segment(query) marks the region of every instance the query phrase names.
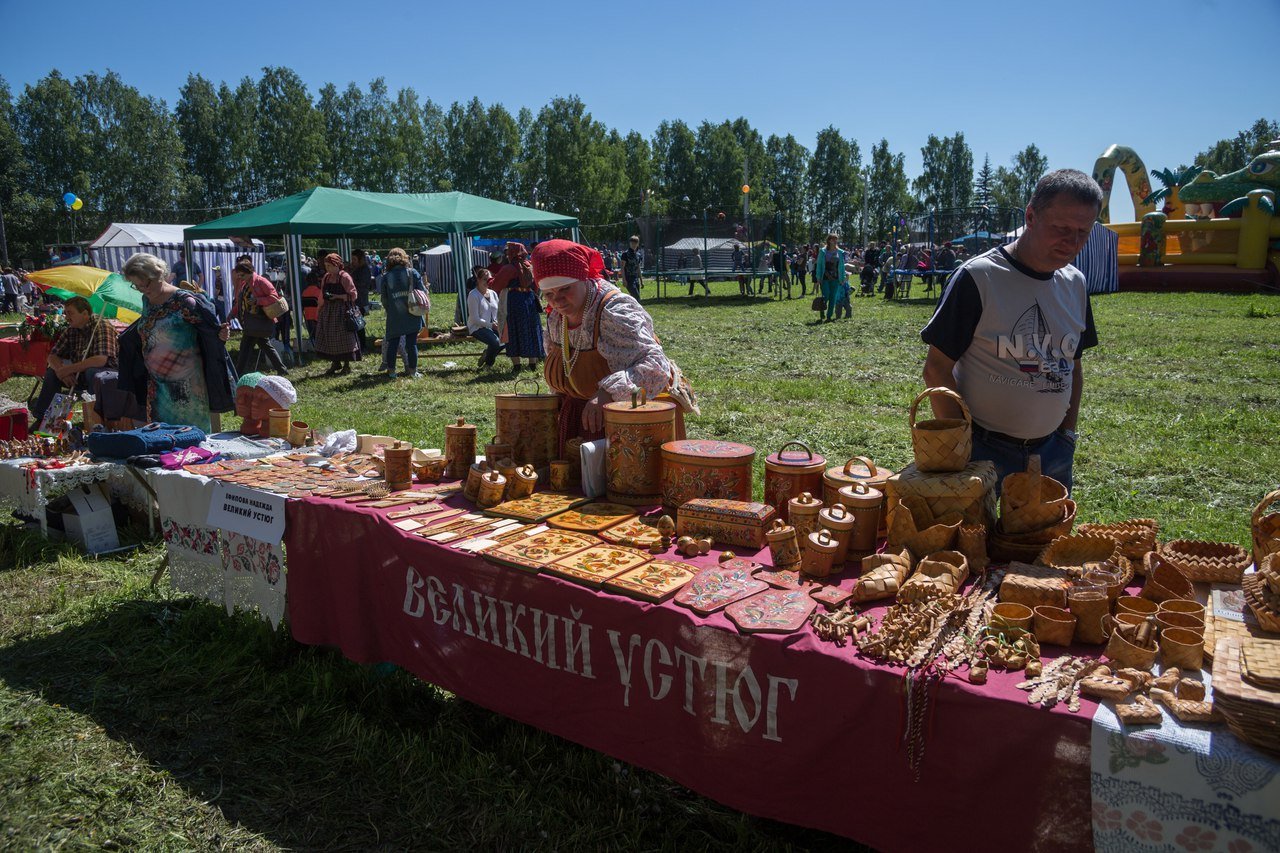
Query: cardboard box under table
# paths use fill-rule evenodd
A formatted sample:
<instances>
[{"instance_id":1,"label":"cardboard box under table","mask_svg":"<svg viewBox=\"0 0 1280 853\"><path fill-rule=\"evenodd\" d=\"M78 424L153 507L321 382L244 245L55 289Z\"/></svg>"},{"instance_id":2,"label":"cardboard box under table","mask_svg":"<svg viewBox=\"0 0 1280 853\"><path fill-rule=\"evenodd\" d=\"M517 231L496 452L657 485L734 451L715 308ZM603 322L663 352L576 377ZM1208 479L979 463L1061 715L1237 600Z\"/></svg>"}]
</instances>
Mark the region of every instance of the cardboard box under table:
<instances>
[{"instance_id":1,"label":"cardboard box under table","mask_svg":"<svg viewBox=\"0 0 1280 853\"><path fill-rule=\"evenodd\" d=\"M885 481L886 501L886 518L904 497L913 495L923 498L928 504L936 517L955 512L961 513L966 523L983 523L989 532L994 529L997 502L995 490L997 473L992 462L985 461L972 461L960 472L930 473L920 472L913 463Z\"/></svg>"}]
</instances>

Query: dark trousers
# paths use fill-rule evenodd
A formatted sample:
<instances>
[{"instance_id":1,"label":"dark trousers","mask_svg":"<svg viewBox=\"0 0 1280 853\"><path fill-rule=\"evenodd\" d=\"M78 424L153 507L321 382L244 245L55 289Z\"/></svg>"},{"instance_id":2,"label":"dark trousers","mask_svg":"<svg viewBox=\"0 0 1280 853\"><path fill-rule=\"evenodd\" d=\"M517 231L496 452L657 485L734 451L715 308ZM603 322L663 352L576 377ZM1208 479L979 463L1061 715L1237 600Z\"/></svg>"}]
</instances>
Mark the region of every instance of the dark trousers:
<instances>
[{"instance_id":1,"label":"dark trousers","mask_svg":"<svg viewBox=\"0 0 1280 853\"><path fill-rule=\"evenodd\" d=\"M51 404L55 395L59 393L63 393L67 390L52 368L47 368L42 384L40 393L31 411L34 420L38 424ZM95 368L90 368L81 372L78 376L73 390L77 393L92 389L94 379L99 371Z\"/></svg>"},{"instance_id":2,"label":"dark trousers","mask_svg":"<svg viewBox=\"0 0 1280 853\"><path fill-rule=\"evenodd\" d=\"M485 366L492 366L495 362L498 355L505 349L505 345L501 343L496 332L489 328L482 328L471 333L473 337L486 345L487 349L484 355L484 362Z\"/></svg>"},{"instance_id":3,"label":"dark trousers","mask_svg":"<svg viewBox=\"0 0 1280 853\"><path fill-rule=\"evenodd\" d=\"M1073 469L1075 442L1059 430L1041 439L1033 441L1023 441L987 431L975 423L973 427L972 461L990 461L997 467L996 490L1000 494L1004 478L1011 473L1025 472L1030 455L1040 455L1042 474L1052 478L1063 484L1070 493L1073 486Z\"/></svg>"},{"instance_id":4,"label":"dark trousers","mask_svg":"<svg viewBox=\"0 0 1280 853\"><path fill-rule=\"evenodd\" d=\"M0 296L0 312L15 313L18 311L18 295L6 293Z\"/></svg>"},{"instance_id":5,"label":"dark trousers","mask_svg":"<svg viewBox=\"0 0 1280 853\"><path fill-rule=\"evenodd\" d=\"M274 370L282 375L288 375L288 370L277 352L268 339L249 335L242 335L240 346L236 361L236 369L238 374L242 376L255 370L258 360L255 353L259 348L266 354L267 358Z\"/></svg>"},{"instance_id":6,"label":"dark trousers","mask_svg":"<svg viewBox=\"0 0 1280 853\"><path fill-rule=\"evenodd\" d=\"M640 279L638 278L632 279L627 277L625 284L628 291L637 301L640 301L641 295Z\"/></svg>"}]
</instances>

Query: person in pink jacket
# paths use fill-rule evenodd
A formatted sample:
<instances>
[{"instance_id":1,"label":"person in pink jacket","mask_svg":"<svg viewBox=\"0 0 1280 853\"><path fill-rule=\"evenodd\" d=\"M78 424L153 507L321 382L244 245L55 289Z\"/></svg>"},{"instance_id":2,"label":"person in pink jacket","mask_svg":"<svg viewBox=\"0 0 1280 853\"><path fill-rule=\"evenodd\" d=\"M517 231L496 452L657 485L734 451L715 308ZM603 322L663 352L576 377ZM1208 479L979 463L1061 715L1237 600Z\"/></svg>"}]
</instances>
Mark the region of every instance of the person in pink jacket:
<instances>
[{"instance_id":1,"label":"person in pink jacket","mask_svg":"<svg viewBox=\"0 0 1280 853\"><path fill-rule=\"evenodd\" d=\"M279 296L272 282L255 272L251 261L242 260L237 263L232 272L232 281L236 288L231 317L239 321L242 332L240 348L236 360L236 370L239 376L256 370L257 360L255 355L259 350L265 354L273 369L281 375L288 375L288 370L270 340L274 335L276 321L264 311L264 307L278 302Z\"/></svg>"}]
</instances>

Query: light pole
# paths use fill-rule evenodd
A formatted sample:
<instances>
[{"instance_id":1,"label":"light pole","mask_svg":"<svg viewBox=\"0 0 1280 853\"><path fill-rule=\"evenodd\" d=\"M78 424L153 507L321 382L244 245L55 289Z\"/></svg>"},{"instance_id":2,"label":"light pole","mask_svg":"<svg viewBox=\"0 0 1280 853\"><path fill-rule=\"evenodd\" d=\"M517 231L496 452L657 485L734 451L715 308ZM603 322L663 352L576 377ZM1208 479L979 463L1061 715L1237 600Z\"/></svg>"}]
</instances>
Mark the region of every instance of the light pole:
<instances>
[{"instance_id":1,"label":"light pole","mask_svg":"<svg viewBox=\"0 0 1280 853\"><path fill-rule=\"evenodd\" d=\"M865 248L867 244L867 212L871 169L870 164L864 168L864 175L863 198L861 222L861 245Z\"/></svg>"}]
</instances>

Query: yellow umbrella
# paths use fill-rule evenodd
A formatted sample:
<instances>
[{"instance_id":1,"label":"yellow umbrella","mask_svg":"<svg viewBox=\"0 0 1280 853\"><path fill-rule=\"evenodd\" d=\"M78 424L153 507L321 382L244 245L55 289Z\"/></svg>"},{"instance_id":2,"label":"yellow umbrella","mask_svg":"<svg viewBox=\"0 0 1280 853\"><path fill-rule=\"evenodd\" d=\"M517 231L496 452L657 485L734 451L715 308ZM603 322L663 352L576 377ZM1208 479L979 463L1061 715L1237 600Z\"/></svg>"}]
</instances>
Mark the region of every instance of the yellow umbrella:
<instances>
[{"instance_id":1,"label":"yellow umbrella","mask_svg":"<svg viewBox=\"0 0 1280 853\"><path fill-rule=\"evenodd\" d=\"M93 267L78 265L65 265L30 273L28 277L50 295L65 300L77 295L88 299L95 313L130 324L140 316L142 308L141 294L136 291L120 275Z\"/></svg>"}]
</instances>

